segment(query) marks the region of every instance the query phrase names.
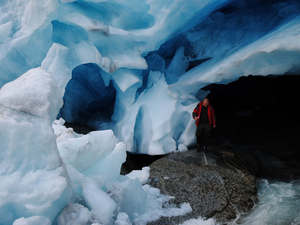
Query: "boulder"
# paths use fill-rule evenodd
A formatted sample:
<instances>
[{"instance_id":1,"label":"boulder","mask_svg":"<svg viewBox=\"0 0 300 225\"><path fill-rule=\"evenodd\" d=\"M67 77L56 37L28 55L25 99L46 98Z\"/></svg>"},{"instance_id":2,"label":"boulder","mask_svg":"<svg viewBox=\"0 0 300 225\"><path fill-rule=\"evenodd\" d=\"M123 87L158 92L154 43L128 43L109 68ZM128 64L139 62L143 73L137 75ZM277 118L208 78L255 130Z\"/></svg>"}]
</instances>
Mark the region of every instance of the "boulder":
<instances>
[{"instance_id":1,"label":"boulder","mask_svg":"<svg viewBox=\"0 0 300 225\"><path fill-rule=\"evenodd\" d=\"M150 184L155 187L159 188L163 194L169 195L175 197L168 203L178 205L184 202L188 202L194 211L186 215L177 217L163 217L157 221L149 223L153 225L163 225L180 224L189 219L201 217L206 218L215 218L218 223L223 224L236 218L239 214L248 212L254 205L257 200L256 177L246 169L233 166L227 166L226 161L215 159L223 157L216 157L212 154L199 153L193 150L181 153L174 153L169 155L154 162L151 166ZM226 156L222 158L227 158L230 156Z\"/></svg>"}]
</instances>

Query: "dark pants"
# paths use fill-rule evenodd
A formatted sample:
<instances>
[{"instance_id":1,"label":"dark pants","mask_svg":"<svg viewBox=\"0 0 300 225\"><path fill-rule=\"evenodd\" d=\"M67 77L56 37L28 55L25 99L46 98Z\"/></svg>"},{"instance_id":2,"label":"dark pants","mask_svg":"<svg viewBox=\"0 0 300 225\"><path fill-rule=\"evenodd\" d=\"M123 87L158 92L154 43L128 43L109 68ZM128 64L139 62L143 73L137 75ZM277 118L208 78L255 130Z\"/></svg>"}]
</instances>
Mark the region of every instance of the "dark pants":
<instances>
[{"instance_id":1,"label":"dark pants","mask_svg":"<svg viewBox=\"0 0 300 225\"><path fill-rule=\"evenodd\" d=\"M207 146L209 143L210 135L211 137L212 127L208 124L199 124L196 131L197 143L198 150L201 150L201 147Z\"/></svg>"}]
</instances>

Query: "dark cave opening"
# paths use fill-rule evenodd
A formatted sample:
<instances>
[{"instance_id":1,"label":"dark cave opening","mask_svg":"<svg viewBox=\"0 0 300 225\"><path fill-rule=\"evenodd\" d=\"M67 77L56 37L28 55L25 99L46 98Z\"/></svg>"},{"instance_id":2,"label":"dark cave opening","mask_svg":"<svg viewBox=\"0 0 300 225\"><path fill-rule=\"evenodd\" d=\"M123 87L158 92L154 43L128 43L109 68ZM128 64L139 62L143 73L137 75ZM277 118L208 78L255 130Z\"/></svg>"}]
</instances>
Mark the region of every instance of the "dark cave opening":
<instances>
[{"instance_id":1,"label":"dark cave opening","mask_svg":"<svg viewBox=\"0 0 300 225\"><path fill-rule=\"evenodd\" d=\"M298 91L300 83L300 76L292 75L270 76L252 76L242 77L235 81L228 84L211 84L202 89L210 91L209 98L216 111L217 123L217 127L214 132L214 138L218 145L227 145L242 154L250 154L258 159L261 166L259 173L263 176L268 177L273 177L288 178L300 177L300 166L298 162L300 155L299 129L300 125L300 107L298 107L298 99L299 95Z\"/></svg>"},{"instance_id":2,"label":"dark cave opening","mask_svg":"<svg viewBox=\"0 0 300 225\"><path fill-rule=\"evenodd\" d=\"M63 99L64 103L59 115L66 121L66 126L74 128L75 131L79 133L87 133L93 130L105 129L109 128L114 109L116 97L116 90L113 83L110 79L110 76L97 65L92 63L80 65L73 69L72 74L72 78L68 83L65 90L65 94Z\"/></svg>"}]
</instances>

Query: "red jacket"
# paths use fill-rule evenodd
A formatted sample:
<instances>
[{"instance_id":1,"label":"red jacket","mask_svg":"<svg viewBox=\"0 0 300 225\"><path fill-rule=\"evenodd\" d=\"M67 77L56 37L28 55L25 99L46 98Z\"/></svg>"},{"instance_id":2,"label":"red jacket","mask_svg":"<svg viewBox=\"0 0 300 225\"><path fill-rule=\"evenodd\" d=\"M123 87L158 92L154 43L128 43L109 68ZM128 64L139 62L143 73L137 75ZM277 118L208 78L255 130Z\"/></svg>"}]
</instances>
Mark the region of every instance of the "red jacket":
<instances>
[{"instance_id":1,"label":"red jacket","mask_svg":"<svg viewBox=\"0 0 300 225\"><path fill-rule=\"evenodd\" d=\"M194 110L192 115L193 115L194 120L196 120L196 125L198 128L199 124L200 118L202 107L202 102L200 102L196 107ZM216 126L216 123L214 110L212 106L208 105L208 114L209 124L214 127Z\"/></svg>"}]
</instances>

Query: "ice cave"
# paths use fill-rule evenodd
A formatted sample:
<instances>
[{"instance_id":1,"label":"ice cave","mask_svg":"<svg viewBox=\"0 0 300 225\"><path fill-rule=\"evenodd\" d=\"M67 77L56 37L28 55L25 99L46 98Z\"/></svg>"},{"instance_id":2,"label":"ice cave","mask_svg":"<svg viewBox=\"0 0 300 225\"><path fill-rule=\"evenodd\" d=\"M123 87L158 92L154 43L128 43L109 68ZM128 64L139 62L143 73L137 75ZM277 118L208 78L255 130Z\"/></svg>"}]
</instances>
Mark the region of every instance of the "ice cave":
<instances>
[{"instance_id":1,"label":"ice cave","mask_svg":"<svg viewBox=\"0 0 300 225\"><path fill-rule=\"evenodd\" d=\"M299 129L298 91L300 68L300 2L295 0L44 0L0 0L0 225L144 225L148 224L221 225L226 219L230 224L271 225L300 224L300 178L298 133ZM218 147L231 154L215 153L207 156L206 163L212 163L219 170L218 157L233 165L236 159L243 164L236 170L226 167L227 174L207 178L219 185L227 185L226 181L219 182L226 175L241 173L250 167L249 173L257 180L257 201L249 202L249 212L239 211L239 207L232 206L224 217L220 216L216 205L197 209L192 201L180 201L167 190L158 187L160 178L172 183L169 175L153 177L162 160L178 160L176 154L192 154L196 141L195 135L196 129L192 115L193 109L204 96L209 96L211 103L216 110L218 126L214 133ZM200 170L214 175L207 165ZM208 194L202 198L207 200L214 194ZM235 216L228 216L231 209Z\"/></svg>"},{"instance_id":2,"label":"ice cave","mask_svg":"<svg viewBox=\"0 0 300 225\"><path fill-rule=\"evenodd\" d=\"M106 80L109 79L109 75L96 64L82 64L72 70L72 77L66 87L64 97L64 104L58 117L62 117L68 123L89 124L89 120L93 122L96 127L96 129L101 129L100 125L102 124L102 130L103 128L103 124L111 121L114 110L116 95L116 90L114 86L113 81L109 80L109 84L106 84L104 79L102 77L106 76ZM98 126L96 126L95 121L98 121Z\"/></svg>"}]
</instances>

